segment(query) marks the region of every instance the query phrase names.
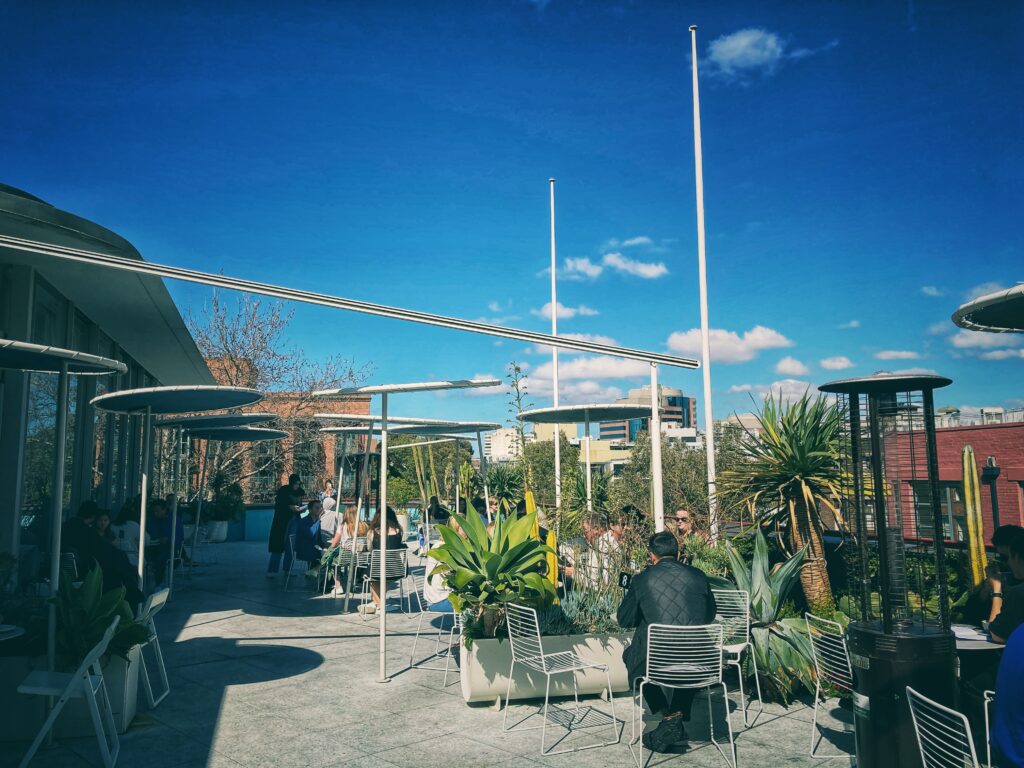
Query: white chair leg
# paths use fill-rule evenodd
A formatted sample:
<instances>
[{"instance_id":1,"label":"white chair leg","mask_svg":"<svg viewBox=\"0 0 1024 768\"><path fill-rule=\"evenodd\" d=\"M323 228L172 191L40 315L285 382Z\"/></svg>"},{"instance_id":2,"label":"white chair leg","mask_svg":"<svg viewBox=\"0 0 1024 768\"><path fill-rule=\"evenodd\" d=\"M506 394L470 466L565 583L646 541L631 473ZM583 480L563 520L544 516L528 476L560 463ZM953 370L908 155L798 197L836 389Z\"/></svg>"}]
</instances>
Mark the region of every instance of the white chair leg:
<instances>
[{"instance_id":1,"label":"white chair leg","mask_svg":"<svg viewBox=\"0 0 1024 768\"><path fill-rule=\"evenodd\" d=\"M508 677L508 683L506 695L502 727L505 732L509 730L507 726L507 719L512 682L515 665L515 661L513 660L510 666Z\"/></svg>"},{"instance_id":2,"label":"white chair leg","mask_svg":"<svg viewBox=\"0 0 1024 768\"><path fill-rule=\"evenodd\" d=\"M161 647L154 628L151 635L152 639L149 643L140 647L140 674L146 696L147 706L152 709L158 705L166 698L170 691L170 687ZM152 647L157 670L162 686L159 697L154 697L153 690L147 663L145 657L145 647Z\"/></svg>"},{"instance_id":3,"label":"white chair leg","mask_svg":"<svg viewBox=\"0 0 1024 768\"><path fill-rule=\"evenodd\" d=\"M613 729L613 741L608 743L609 745L620 741L620 737L617 725L617 721L615 713L614 695L610 678L610 669L605 667L606 680L607 684L608 698L611 716L611 726Z\"/></svg>"},{"instance_id":4,"label":"white chair leg","mask_svg":"<svg viewBox=\"0 0 1024 768\"><path fill-rule=\"evenodd\" d=\"M816 758L815 739L817 731L817 717L820 694L820 681L816 681L816 685L814 693L814 702L811 733L810 744L810 751L809 753L812 758Z\"/></svg>"},{"instance_id":5,"label":"white chair leg","mask_svg":"<svg viewBox=\"0 0 1024 768\"><path fill-rule=\"evenodd\" d=\"M96 698L95 694L90 684L85 686L84 693L89 709L103 763L106 768L113 768L114 763L104 724ZM116 741L116 726L113 733ZM109 709L109 702L105 701L107 709Z\"/></svg>"},{"instance_id":6,"label":"white chair leg","mask_svg":"<svg viewBox=\"0 0 1024 768\"><path fill-rule=\"evenodd\" d=\"M633 694L631 726L631 741L629 746L631 755L636 763L637 768L643 768L643 744L642 740L643 726L643 689L645 684L642 680L638 685L634 680L632 694ZM633 744L639 745L639 760L633 752ZM638 713L640 724L640 733L638 734L637 729Z\"/></svg>"},{"instance_id":7,"label":"white chair leg","mask_svg":"<svg viewBox=\"0 0 1024 768\"><path fill-rule=\"evenodd\" d=\"M443 688L447 688L447 679L449 671L451 659L453 654L454 636L457 623L453 614L453 622L452 627L449 633L448 651L446 657L445 671L443 681Z\"/></svg>"},{"instance_id":8,"label":"white chair leg","mask_svg":"<svg viewBox=\"0 0 1024 768\"><path fill-rule=\"evenodd\" d=\"M748 716L748 706L745 694L744 687L742 664L740 662L741 656L737 656L736 662L730 660L729 665L735 665L737 672L738 684L738 688L740 696L739 702L743 717L743 722L745 727L749 727ZM725 703L728 707L728 702Z\"/></svg>"},{"instance_id":9,"label":"white chair leg","mask_svg":"<svg viewBox=\"0 0 1024 768\"><path fill-rule=\"evenodd\" d=\"M758 712L753 721L756 724L757 719L763 712L763 699L759 679L759 675L756 660L753 656L753 650L751 646L748 646L747 650L751 657L751 665L754 675L755 688L759 705Z\"/></svg>"},{"instance_id":10,"label":"white chair leg","mask_svg":"<svg viewBox=\"0 0 1024 768\"><path fill-rule=\"evenodd\" d=\"M727 732L732 760L732 768L737 768L737 754L729 710L727 686L722 681L721 685L723 693L723 703L727 728ZM709 702L710 700L711 692L709 688Z\"/></svg>"},{"instance_id":11,"label":"white chair leg","mask_svg":"<svg viewBox=\"0 0 1024 768\"><path fill-rule=\"evenodd\" d=\"M542 735L541 752L542 757L547 754L545 745L546 743L546 729L548 718L548 713L551 675L546 673L546 681L545 696L543 710Z\"/></svg>"},{"instance_id":12,"label":"white chair leg","mask_svg":"<svg viewBox=\"0 0 1024 768\"><path fill-rule=\"evenodd\" d=\"M63 696L57 700L43 724L31 745L19 764L19 768L26 768L29 764L45 738L51 729L59 714L68 700L68 696Z\"/></svg>"}]
</instances>

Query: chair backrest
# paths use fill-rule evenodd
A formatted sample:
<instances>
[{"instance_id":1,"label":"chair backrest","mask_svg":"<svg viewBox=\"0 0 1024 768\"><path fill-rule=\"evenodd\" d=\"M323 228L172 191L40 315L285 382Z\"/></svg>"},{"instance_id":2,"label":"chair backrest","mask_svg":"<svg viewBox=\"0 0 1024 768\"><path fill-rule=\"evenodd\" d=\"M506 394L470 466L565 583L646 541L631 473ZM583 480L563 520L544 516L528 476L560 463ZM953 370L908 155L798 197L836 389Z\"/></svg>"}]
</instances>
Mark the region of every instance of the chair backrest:
<instances>
[{"instance_id":1,"label":"chair backrest","mask_svg":"<svg viewBox=\"0 0 1024 768\"><path fill-rule=\"evenodd\" d=\"M407 576L407 560L408 548L385 550L385 558L384 575L386 579L398 579ZM381 553L379 549L374 549L371 554L370 561L370 579L380 579L380 557Z\"/></svg>"},{"instance_id":2,"label":"chair backrest","mask_svg":"<svg viewBox=\"0 0 1024 768\"><path fill-rule=\"evenodd\" d=\"M853 675L844 632L841 625L836 622L816 616L808 612L805 616L805 621L812 648L817 678L842 691L852 690Z\"/></svg>"},{"instance_id":3,"label":"chair backrest","mask_svg":"<svg viewBox=\"0 0 1024 768\"><path fill-rule=\"evenodd\" d=\"M542 645L537 611L530 607L509 602L506 606L506 621L511 647L513 661L523 661L539 659L544 664L544 654Z\"/></svg>"},{"instance_id":4,"label":"chair backrest","mask_svg":"<svg viewBox=\"0 0 1024 768\"><path fill-rule=\"evenodd\" d=\"M723 625L724 645L730 645L748 642L750 637L750 615L749 594L746 590L712 589L717 607L717 617Z\"/></svg>"},{"instance_id":5,"label":"chair backrest","mask_svg":"<svg viewBox=\"0 0 1024 768\"><path fill-rule=\"evenodd\" d=\"M927 698L908 686L906 692L924 768L980 768L968 720L964 715Z\"/></svg>"},{"instance_id":6,"label":"chair backrest","mask_svg":"<svg viewBox=\"0 0 1024 768\"><path fill-rule=\"evenodd\" d=\"M288 534L288 541L289 551L291 555L293 563L297 558L298 560L295 546L295 542L296 538L295 534Z\"/></svg>"},{"instance_id":7,"label":"chair backrest","mask_svg":"<svg viewBox=\"0 0 1024 768\"><path fill-rule=\"evenodd\" d=\"M79 578L76 555L72 552L66 552L61 554L60 559L60 573L61 579L71 582L77 582Z\"/></svg>"},{"instance_id":8,"label":"chair backrest","mask_svg":"<svg viewBox=\"0 0 1024 768\"><path fill-rule=\"evenodd\" d=\"M167 601L169 596L169 589L165 588L149 595L142 607L138 613L138 621L145 624L150 622L157 613L163 608Z\"/></svg>"},{"instance_id":9,"label":"chair backrest","mask_svg":"<svg viewBox=\"0 0 1024 768\"><path fill-rule=\"evenodd\" d=\"M646 680L665 686L679 688L702 688L712 684L721 682L723 665L722 650L724 632L721 624L687 626L658 624L652 624L648 626Z\"/></svg>"},{"instance_id":10,"label":"chair backrest","mask_svg":"<svg viewBox=\"0 0 1024 768\"><path fill-rule=\"evenodd\" d=\"M95 667L94 672L100 673L99 662L101 658L105 653L120 620L120 616L115 616L111 623L105 631L101 639L89 652L80 664L74 675L77 678L86 674L90 667Z\"/></svg>"}]
</instances>

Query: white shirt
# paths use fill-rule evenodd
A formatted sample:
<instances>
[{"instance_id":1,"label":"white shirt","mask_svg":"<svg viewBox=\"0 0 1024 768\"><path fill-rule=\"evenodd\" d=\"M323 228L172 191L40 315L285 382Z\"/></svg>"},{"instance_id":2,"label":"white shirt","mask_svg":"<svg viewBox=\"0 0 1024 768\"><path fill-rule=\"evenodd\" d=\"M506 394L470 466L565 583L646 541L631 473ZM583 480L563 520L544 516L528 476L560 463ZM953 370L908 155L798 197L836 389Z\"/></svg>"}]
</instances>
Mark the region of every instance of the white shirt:
<instances>
[{"instance_id":1,"label":"white shirt","mask_svg":"<svg viewBox=\"0 0 1024 768\"><path fill-rule=\"evenodd\" d=\"M443 576L439 574L431 576L432 571L440 564L428 554L425 563L425 578L423 594L428 605L440 602L449 598L451 589L445 585Z\"/></svg>"},{"instance_id":2,"label":"white shirt","mask_svg":"<svg viewBox=\"0 0 1024 768\"><path fill-rule=\"evenodd\" d=\"M114 543L116 547L124 552L130 562L134 565L138 565L139 545L141 530L138 522L129 520L122 524L110 526L114 535ZM150 544L150 536L146 532L145 537L145 544Z\"/></svg>"}]
</instances>

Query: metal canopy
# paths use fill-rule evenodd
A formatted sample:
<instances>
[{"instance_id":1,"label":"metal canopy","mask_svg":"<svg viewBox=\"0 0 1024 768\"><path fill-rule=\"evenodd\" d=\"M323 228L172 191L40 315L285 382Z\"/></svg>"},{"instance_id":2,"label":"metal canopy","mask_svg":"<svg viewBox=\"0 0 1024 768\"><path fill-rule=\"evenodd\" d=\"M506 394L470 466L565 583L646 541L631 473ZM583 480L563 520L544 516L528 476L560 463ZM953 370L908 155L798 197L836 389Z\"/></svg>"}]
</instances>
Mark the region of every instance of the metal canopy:
<instances>
[{"instance_id":1,"label":"metal canopy","mask_svg":"<svg viewBox=\"0 0 1024 768\"><path fill-rule=\"evenodd\" d=\"M497 379L473 379L470 380L434 381L428 382L376 385L316 391L313 396L341 396L401 393L458 389L492 387L501 385L501 381Z\"/></svg>"},{"instance_id":2,"label":"metal canopy","mask_svg":"<svg viewBox=\"0 0 1024 768\"><path fill-rule=\"evenodd\" d=\"M153 425L158 428L181 428L187 431L212 428L233 427L266 423L276 420L278 416L272 413L231 413L227 414L209 414L186 416L157 420Z\"/></svg>"},{"instance_id":3,"label":"metal canopy","mask_svg":"<svg viewBox=\"0 0 1024 768\"><path fill-rule=\"evenodd\" d=\"M71 350L0 338L0 368L43 373L60 373L65 365L67 373L77 375L104 375L113 373L124 374L127 370L125 364L116 360Z\"/></svg>"},{"instance_id":4,"label":"metal canopy","mask_svg":"<svg viewBox=\"0 0 1024 768\"><path fill-rule=\"evenodd\" d=\"M381 434L381 427L371 427L347 426L345 427L321 427L318 432L325 433L347 435L366 435L369 431L373 434Z\"/></svg>"},{"instance_id":5,"label":"metal canopy","mask_svg":"<svg viewBox=\"0 0 1024 768\"><path fill-rule=\"evenodd\" d=\"M962 328L977 331L1001 333L1024 333L1024 282L1012 288L980 297L959 307L952 316L953 323Z\"/></svg>"},{"instance_id":6,"label":"metal canopy","mask_svg":"<svg viewBox=\"0 0 1024 768\"><path fill-rule=\"evenodd\" d=\"M444 437L475 434L475 433L492 431L501 428L501 424L482 422L456 422L446 425L414 425L397 427L388 431L397 434L424 436L444 436Z\"/></svg>"},{"instance_id":7,"label":"metal canopy","mask_svg":"<svg viewBox=\"0 0 1024 768\"><path fill-rule=\"evenodd\" d=\"M316 413L313 418L317 419L346 421L365 424L383 422L382 416L376 415L343 414ZM397 417L387 416L388 424L409 425L451 425L456 423L449 420L411 417Z\"/></svg>"},{"instance_id":8,"label":"metal canopy","mask_svg":"<svg viewBox=\"0 0 1024 768\"><path fill-rule=\"evenodd\" d=\"M142 388L109 393L94 398L90 403L103 411L119 413L140 413L148 410L153 414L179 414L200 411L219 410L250 405L263 400L263 394L254 389L237 387L197 385Z\"/></svg>"},{"instance_id":9,"label":"metal canopy","mask_svg":"<svg viewBox=\"0 0 1024 768\"><path fill-rule=\"evenodd\" d=\"M189 436L198 440L233 442L251 442L276 441L288 437L288 433L281 430L242 426L234 426L232 427L218 427L193 430L189 430Z\"/></svg>"},{"instance_id":10,"label":"metal canopy","mask_svg":"<svg viewBox=\"0 0 1024 768\"><path fill-rule=\"evenodd\" d=\"M884 373L863 377L858 377L838 380L824 384L818 387L819 391L826 393L865 394L886 394L900 392L932 390L950 385L952 380L943 376L922 374L916 375L909 375Z\"/></svg>"},{"instance_id":11,"label":"metal canopy","mask_svg":"<svg viewBox=\"0 0 1024 768\"><path fill-rule=\"evenodd\" d=\"M585 404L579 405L536 409L525 411L519 414L519 419L533 423L550 423L557 424L580 423L588 420L611 421L626 419L650 417L652 409L648 406L621 404Z\"/></svg>"}]
</instances>

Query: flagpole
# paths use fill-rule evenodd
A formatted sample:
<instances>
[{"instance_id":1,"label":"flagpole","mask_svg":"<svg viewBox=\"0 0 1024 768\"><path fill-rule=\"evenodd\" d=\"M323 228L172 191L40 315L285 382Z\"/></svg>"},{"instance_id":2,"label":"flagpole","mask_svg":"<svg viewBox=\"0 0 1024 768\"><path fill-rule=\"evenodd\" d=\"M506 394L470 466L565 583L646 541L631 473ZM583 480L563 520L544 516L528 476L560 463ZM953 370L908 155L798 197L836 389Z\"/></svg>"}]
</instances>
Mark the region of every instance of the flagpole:
<instances>
[{"instance_id":1,"label":"flagpole","mask_svg":"<svg viewBox=\"0 0 1024 768\"><path fill-rule=\"evenodd\" d=\"M555 224L555 178L549 178L550 200L550 246L551 298L551 336L557 336L557 278ZM554 424L554 461L555 505L558 511L561 507L562 488L561 483L560 450L560 425ZM559 394L558 351L557 347L552 347L552 362L553 406L557 408L559 404Z\"/></svg>"},{"instance_id":2,"label":"flagpole","mask_svg":"<svg viewBox=\"0 0 1024 768\"><path fill-rule=\"evenodd\" d=\"M705 417L705 445L707 457L708 507L711 540L715 541L718 537L718 515L712 398L706 263L706 247L701 134L696 33L697 26L692 24L689 28L691 36L693 113L696 197L701 333L702 353L703 393Z\"/></svg>"}]
</instances>

